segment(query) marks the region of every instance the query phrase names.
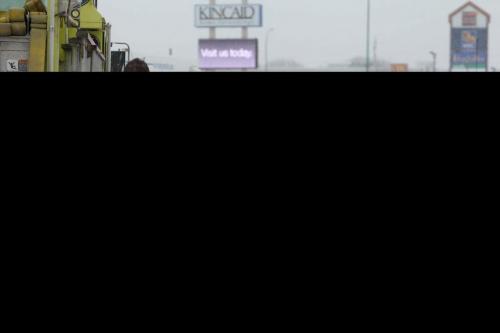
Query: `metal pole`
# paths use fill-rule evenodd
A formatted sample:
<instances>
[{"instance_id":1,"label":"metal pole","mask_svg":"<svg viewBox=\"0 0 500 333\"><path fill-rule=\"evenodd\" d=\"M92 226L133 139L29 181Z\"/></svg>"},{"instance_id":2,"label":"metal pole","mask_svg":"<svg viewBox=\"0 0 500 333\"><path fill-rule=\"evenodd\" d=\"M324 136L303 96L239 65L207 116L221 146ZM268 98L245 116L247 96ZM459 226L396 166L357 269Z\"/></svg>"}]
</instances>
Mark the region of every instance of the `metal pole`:
<instances>
[{"instance_id":1,"label":"metal pole","mask_svg":"<svg viewBox=\"0 0 500 333\"><path fill-rule=\"evenodd\" d=\"M248 37L248 27L243 27L242 30L242 39L247 39ZM244 5L248 5L248 0L242 0L242 4Z\"/></svg>"},{"instance_id":2,"label":"metal pole","mask_svg":"<svg viewBox=\"0 0 500 333\"><path fill-rule=\"evenodd\" d=\"M272 28L268 30L266 36L266 51L265 55L266 59L266 73L269 69L269 59L268 55L269 41L269 37L272 31L273 33L274 29L275 28Z\"/></svg>"},{"instance_id":3,"label":"metal pole","mask_svg":"<svg viewBox=\"0 0 500 333\"><path fill-rule=\"evenodd\" d=\"M211 27L210 29L209 27L209 39L216 39L216 29L215 27ZM216 0L210 0L209 3L211 5L216 5Z\"/></svg>"},{"instance_id":4,"label":"metal pole","mask_svg":"<svg viewBox=\"0 0 500 333\"><path fill-rule=\"evenodd\" d=\"M248 27L242 27L242 39L248 39ZM248 5L248 0L242 0L242 5ZM241 70L244 72L247 70L245 69Z\"/></svg>"},{"instance_id":5,"label":"metal pole","mask_svg":"<svg viewBox=\"0 0 500 333\"><path fill-rule=\"evenodd\" d=\"M110 23L106 24L106 37L108 42L107 46L106 63L106 72L111 72L111 29L112 27Z\"/></svg>"},{"instance_id":6,"label":"metal pole","mask_svg":"<svg viewBox=\"0 0 500 333\"><path fill-rule=\"evenodd\" d=\"M488 47L489 39L489 25L488 23L488 27L486 30L486 34L485 39L486 37L485 44L485 48L486 52L485 57L485 72L488 72L489 64L489 45Z\"/></svg>"},{"instance_id":7,"label":"metal pole","mask_svg":"<svg viewBox=\"0 0 500 333\"><path fill-rule=\"evenodd\" d=\"M216 28L214 27L210 27L209 30L209 39L216 39ZM209 0L209 5L214 6L212 5L216 5L216 0ZM212 71L210 70L205 70L208 71Z\"/></svg>"},{"instance_id":8,"label":"metal pole","mask_svg":"<svg viewBox=\"0 0 500 333\"><path fill-rule=\"evenodd\" d=\"M82 46L83 56L83 58L81 62L81 67L80 72L83 72L81 73L87 72L87 48L85 43L87 42L85 38L84 37L80 37L80 42Z\"/></svg>"},{"instance_id":9,"label":"metal pole","mask_svg":"<svg viewBox=\"0 0 500 333\"><path fill-rule=\"evenodd\" d=\"M366 44L367 42L366 49L366 71L369 72L370 70L370 35L371 15L371 1L367 0L367 37Z\"/></svg>"},{"instance_id":10,"label":"metal pole","mask_svg":"<svg viewBox=\"0 0 500 333\"><path fill-rule=\"evenodd\" d=\"M49 72L54 72L54 51L55 45L55 25L56 5L56 1L58 0L49 0L48 6L49 8L49 55L48 53L49 59L49 69L48 67Z\"/></svg>"},{"instance_id":11,"label":"metal pole","mask_svg":"<svg viewBox=\"0 0 500 333\"><path fill-rule=\"evenodd\" d=\"M476 41L476 72L480 71L479 70L478 65L479 67L479 39L477 36Z\"/></svg>"}]
</instances>

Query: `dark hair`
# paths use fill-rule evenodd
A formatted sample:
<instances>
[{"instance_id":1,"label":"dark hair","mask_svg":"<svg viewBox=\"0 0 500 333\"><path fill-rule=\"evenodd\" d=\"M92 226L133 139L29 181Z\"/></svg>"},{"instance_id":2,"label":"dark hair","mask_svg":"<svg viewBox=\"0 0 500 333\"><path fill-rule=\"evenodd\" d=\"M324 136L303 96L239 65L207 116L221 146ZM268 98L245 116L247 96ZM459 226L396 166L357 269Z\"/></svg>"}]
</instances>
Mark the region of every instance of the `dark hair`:
<instances>
[{"instance_id":1,"label":"dark hair","mask_svg":"<svg viewBox=\"0 0 500 333\"><path fill-rule=\"evenodd\" d=\"M126 65L124 72L150 72L149 68L145 61L137 58L132 60Z\"/></svg>"}]
</instances>

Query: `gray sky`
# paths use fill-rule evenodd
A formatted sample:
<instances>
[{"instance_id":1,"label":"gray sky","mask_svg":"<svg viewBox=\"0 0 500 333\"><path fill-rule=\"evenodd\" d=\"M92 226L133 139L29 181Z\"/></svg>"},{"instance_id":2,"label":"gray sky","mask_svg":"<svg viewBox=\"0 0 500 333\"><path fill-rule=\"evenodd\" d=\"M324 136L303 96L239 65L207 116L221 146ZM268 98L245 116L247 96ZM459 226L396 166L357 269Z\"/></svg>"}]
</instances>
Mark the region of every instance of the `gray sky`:
<instances>
[{"instance_id":1,"label":"gray sky","mask_svg":"<svg viewBox=\"0 0 500 333\"><path fill-rule=\"evenodd\" d=\"M249 2L264 4L264 28L250 28L250 37L259 38L263 50L266 30L272 27L276 29L271 35L269 51L270 59L291 58L309 67L323 66L329 63L344 63L354 56L365 56L365 44L366 0L256 0ZM196 65L197 59L197 38L207 38L208 30L194 28L194 4L208 3L208 0L99 0L99 7L113 26L113 41L128 41L132 46L133 55L145 57L168 57L169 48L174 49L174 57ZM450 35L447 15L467 0L372 0L372 37L377 39L377 56L393 62L415 64L420 61L430 61L429 51L434 50L438 53L438 67L448 68ZM490 29L490 65L500 68L500 0L478 0L474 2L493 15ZM240 37L240 29L225 29L219 37ZM218 3L239 3L239 0L218 0Z\"/></svg>"}]
</instances>

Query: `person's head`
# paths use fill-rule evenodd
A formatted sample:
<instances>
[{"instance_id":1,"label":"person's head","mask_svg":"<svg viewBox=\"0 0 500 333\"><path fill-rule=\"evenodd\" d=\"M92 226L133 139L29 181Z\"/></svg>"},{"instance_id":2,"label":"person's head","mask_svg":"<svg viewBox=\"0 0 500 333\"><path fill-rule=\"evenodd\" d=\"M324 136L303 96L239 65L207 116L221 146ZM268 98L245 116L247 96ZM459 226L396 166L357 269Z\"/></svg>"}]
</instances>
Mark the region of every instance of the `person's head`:
<instances>
[{"instance_id":1,"label":"person's head","mask_svg":"<svg viewBox=\"0 0 500 333\"><path fill-rule=\"evenodd\" d=\"M150 72L148 65L142 60L137 58L132 60L126 65L124 72Z\"/></svg>"}]
</instances>

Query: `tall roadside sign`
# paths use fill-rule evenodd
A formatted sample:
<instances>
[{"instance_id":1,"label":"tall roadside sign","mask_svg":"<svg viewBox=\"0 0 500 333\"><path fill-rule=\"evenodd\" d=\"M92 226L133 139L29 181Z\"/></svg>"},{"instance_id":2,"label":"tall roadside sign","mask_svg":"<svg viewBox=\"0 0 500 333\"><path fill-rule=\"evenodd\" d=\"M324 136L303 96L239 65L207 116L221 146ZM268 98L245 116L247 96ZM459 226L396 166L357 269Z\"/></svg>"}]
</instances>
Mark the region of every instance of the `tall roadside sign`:
<instances>
[{"instance_id":1,"label":"tall roadside sign","mask_svg":"<svg viewBox=\"0 0 500 333\"><path fill-rule=\"evenodd\" d=\"M195 26L198 28L209 28L209 39L200 39L198 42L198 67L203 70L230 69L237 69L241 70L254 69L258 69L258 39L248 39L248 28L255 27L262 27L263 23L262 5L256 4L249 4L247 0L241 0L242 4L217 4L215 0L209 0L209 4L201 4L195 5ZM232 39L217 39L216 28L232 28L241 29L241 37Z\"/></svg>"},{"instance_id":2,"label":"tall roadside sign","mask_svg":"<svg viewBox=\"0 0 500 333\"><path fill-rule=\"evenodd\" d=\"M451 28L450 71L488 71L488 50L489 26L491 19L490 14L471 1L469 1L449 15L449 21Z\"/></svg>"}]
</instances>

